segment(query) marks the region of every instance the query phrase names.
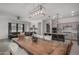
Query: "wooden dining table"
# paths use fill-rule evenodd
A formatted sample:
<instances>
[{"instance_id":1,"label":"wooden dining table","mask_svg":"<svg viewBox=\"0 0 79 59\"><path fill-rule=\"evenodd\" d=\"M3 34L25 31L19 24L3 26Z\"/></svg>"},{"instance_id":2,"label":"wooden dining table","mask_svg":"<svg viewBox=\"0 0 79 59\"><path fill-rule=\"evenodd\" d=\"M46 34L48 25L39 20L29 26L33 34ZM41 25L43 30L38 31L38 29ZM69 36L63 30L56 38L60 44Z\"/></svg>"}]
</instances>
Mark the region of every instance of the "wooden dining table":
<instances>
[{"instance_id":1,"label":"wooden dining table","mask_svg":"<svg viewBox=\"0 0 79 59\"><path fill-rule=\"evenodd\" d=\"M32 54L32 55L50 55L50 54L53 54L53 53L56 49L59 49L58 51L61 52L63 51L63 53L66 52L66 50L67 48L66 47L67 47L67 45L65 46L62 44L62 46L61 46L61 43L59 43L57 41L48 41L48 40L38 39L38 41L37 42L33 42L31 39L22 40L22 41L16 41L16 42L20 47L23 48L25 51L28 52L29 54ZM62 48L63 45L64 49ZM57 53L60 54L60 53L56 52ZM60 49L61 48L61 49ZM62 53L61 54L62 54Z\"/></svg>"}]
</instances>

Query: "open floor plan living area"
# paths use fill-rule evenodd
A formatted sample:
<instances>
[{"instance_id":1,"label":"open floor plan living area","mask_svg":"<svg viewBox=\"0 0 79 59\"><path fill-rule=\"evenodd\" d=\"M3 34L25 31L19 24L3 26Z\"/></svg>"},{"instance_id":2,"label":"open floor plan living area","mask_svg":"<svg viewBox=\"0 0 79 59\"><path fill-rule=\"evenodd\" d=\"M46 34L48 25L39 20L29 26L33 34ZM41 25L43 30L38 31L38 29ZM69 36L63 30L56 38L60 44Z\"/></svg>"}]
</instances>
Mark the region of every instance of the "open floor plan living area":
<instances>
[{"instance_id":1,"label":"open floor plan living area","mask_svg":"<svg viewBox=\"0 0 79 59\"><path fill-rule=\"evenodd\" d=\"M0 55L79 55L79 3L0 3Z\"/></svg>"}]
</instances>

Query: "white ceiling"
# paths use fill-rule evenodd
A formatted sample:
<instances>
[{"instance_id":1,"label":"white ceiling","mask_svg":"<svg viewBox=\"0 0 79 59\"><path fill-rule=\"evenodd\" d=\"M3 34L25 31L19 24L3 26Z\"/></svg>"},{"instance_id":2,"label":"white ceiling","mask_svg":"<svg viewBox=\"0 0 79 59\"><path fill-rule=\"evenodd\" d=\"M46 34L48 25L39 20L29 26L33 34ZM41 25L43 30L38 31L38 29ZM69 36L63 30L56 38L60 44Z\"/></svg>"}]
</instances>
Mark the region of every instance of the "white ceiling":
<instances>
[{"instance_id":1,"label":"white ceiling","mask_svg":"<svg viewBox=\"0 0 79 59\"><path fill-rule=\"evenodd\" d=\"M78 16L79 15L79 3L42 3L43 6L46 8L47 14L48 16L51 16L53 18L54 16L56 16L56 13L59 13L59 15L60 17L72 17L72 11L76 12L74 13L74 16ZM27 19L28 16L31 16L29 15L29 12L33 10L33 3L0 3L0 14L3 13L5 14L6 13L6 14L9 14L14 16L20 16L23 17L24 19ZM37 19L42 19L46 17L39 17L39 16L35 16L34 18L31 19L37 20ZM34 7L36 7L38 4L34 4ZM47 16L46 16L47 17ZM28 19L29 19L29 18Z\"/></svg>"}]
</instances>

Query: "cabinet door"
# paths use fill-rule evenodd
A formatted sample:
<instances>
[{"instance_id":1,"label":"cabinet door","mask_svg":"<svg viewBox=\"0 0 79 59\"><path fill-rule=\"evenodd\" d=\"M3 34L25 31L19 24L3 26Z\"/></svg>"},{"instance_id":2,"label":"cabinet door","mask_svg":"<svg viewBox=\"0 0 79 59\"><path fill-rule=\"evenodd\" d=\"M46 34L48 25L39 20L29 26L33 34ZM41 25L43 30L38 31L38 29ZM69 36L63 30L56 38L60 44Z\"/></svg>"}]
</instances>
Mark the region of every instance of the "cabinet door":
<instances>
[{"instance_id":1,"label":"cabinet door","mask_svg":"<svg viewBox=\"0 0 79 59\"><path fill-rule=\"evenodd\" d=\"M77 40L79 46L79 23L77 26Z\"/></svg>"}]
</instances>

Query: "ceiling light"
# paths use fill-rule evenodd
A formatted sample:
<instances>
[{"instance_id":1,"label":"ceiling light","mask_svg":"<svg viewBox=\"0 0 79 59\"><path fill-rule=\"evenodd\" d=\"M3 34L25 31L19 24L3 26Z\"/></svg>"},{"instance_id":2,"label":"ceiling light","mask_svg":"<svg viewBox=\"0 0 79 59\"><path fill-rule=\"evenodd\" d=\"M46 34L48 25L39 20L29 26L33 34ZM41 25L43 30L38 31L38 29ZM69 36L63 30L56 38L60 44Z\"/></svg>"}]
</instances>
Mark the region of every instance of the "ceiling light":
<instances>
[{"instance_id":1,"label":"ceiling light","mask_svg":"<svg viewBox=\"0 0 79 59\"><path fill-rule=\"evenodd\" d=\"M75 11L72 11L72 16L74 16Z\"/></svg>"},{"instance_id":2,"label":"ceiling light","mask_svg":"<svg viewBox=\"0 0 79 59\"><path fill-rule=\"evenodd\" d=\"M74 16L74 14L71 15Z\"/></svg>"},{"instance_id":3,"label":"ceiling light","mask_svg":"<svg viewBox=\"0 0 79 59\"><path fill-rule=\"evenodd\" d=\"M75 11L72 11L73 14Z\"/></svg>"},{"instance_id":4,"label":"ceiling light","mask_svg":"<svg viewBox=\"0 0 79 59\"><path fill-rule=\"evenodd\" d=\"M37 12L35 12L35 17L37 14Z\"/></svg>"},{"instance_id":5,"label":"ceiling light","mask_svg":"<svg viewBox=\"0 0 79 59\"><path fill-rule=\"evenodd\" d=\"M47 14L46 13L46 7L45 9L42 5L38 5L35 9L34 7L34 11L33 9L31 13L33 15L31 16L36 16L40 14L43 15Z\"/></svg>"},{"instance_id":6,"label":"ceiling light","mask_svg":"<svg viewBox=\"0 0 79 59\"><path fill-rule=\"evenodd\" d=\"M40 11L40 13L43 13L43 11Z\"/></svg>"}]
</instances>

